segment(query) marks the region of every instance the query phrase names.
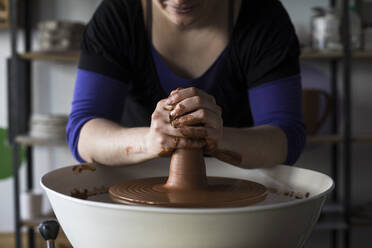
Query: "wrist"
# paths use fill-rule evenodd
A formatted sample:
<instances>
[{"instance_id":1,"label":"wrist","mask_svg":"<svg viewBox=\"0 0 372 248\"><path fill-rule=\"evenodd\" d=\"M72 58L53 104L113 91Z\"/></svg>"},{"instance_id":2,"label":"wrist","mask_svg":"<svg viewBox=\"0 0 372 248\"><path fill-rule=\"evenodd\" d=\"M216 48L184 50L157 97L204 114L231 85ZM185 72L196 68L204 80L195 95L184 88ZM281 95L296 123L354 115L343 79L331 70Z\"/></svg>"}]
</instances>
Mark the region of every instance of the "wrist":
<instances>
[{"instance_id":1,"label":"wrist","mask_svg":"<svg viewBox=\"0 0 372 248\"><path fill-rule=\"evenodd\" d=\"M145 156L150 159L158 157L158 154L155 153L154 149L152 149L153 147L151 136L151 132L150 128L146 128L144 131L144 135L142 135L142 137L141 144L142 150Z\"/></svg>"}]
</instances>

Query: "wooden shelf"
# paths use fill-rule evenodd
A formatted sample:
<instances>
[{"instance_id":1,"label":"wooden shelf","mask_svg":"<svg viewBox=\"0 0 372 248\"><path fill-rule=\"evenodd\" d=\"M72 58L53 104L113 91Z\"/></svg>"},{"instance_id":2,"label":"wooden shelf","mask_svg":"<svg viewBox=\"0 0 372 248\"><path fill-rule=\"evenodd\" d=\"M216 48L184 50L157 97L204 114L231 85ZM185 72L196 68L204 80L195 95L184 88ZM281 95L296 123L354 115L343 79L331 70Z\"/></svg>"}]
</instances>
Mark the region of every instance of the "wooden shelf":
<instances>
[{"instance_id":1,"label":"wooden shelf","mask_svg":"<svg viewBox=\"0 0 372 248\"><path fill-rule=\"evenodd\" d=\"M19 56L24 59L31 60L44 60L53 61L74 62L78 62L80 52L76 51L74 52L35 52L21 53ZM301 55L301 59L305 60L318 59L323 59L327 60L332 59L343 59L343 52L321 52L307 51L303 51ZM353 58L358 59L372 59L372 51L363 51L359 52L353 52ZM9 24L1 24L0 25L0 29L4 25L3 29L4 28L9 28Z\"/></svg>"},{"instance_id":2,"label":"wooden shelf","mask_svg":"<svg viewBox=\"0 0 372 248\"><path fill-rule=\"evenodd\" d=\"M335 135L328 135L324 136L308 136L307 139L307 143L310 144L330 144L339 143L343 142L343 137Z\"/></svg>"},{"instance_id":3,"label":"wooden shelf","mask_svg":"<svg viewBox=\"0 0 372 248\"><path fill-rule=\"evenodd\" d=\"M64 146L67 144L66 143L65 139L61 139L43 138L34 137L27 135L20 135L22 136L17 136L15 140L18 144L29 146Z\"/></svg>"},{"instance_id":4,"label":"wooden shelf","mask_svg":"<svg viewBox=\"0 0 372 248\"><path fill-rule=\"evenodd\" d=\"M342 59L343 57L343 52L324 52L310 51L304 50L306 51L302 51L301 56L300 58L304 60L318 59L322 60L322 59L326 60L333 59ZM352 53L352 57L355 59L372 59L372 51L356 51Z\"/></svg>"},{"instance_id":5,"label":"wooden shelf","mask_svg":"<svg viewBox=\"0 0 372 248\"><path fill-rule=\"evenodd\" d=\"M334 215L332 216L321 216L318 221L316 227L315 225L315 230L321 231L328 230L344 230L348 228L348 226L344 219L342 215Z\"/></svg>"},{"instance_id":6,"label":"wooden shelf","mask_svg":"<svg viewBox=\"0 0 372 248\"><path fill-rule=\"evenodd\" d=\"M365 227L372 227L372 202L370 202L363 205L357 206L352 210L351 217L351 221L352 225L356 226Z\"/></svg>"},{"instance_id":7,"label":"wooden shelf","mask_svg":"<svg viewBox=\"0 0 372 248\"><path fill-rule=\"evenodd\" d=\"M323 208L322 210L322 214L335 214L335 213L339 214L344 213L344 207L343 205L339 203L332 202L330 203L326 203Z\"/></svg>"},{"instance_id":8,"label":"wooden shelf","mask_svg":"<svg viewBox=\"0 0 372 248\"><path fill-rule=\"evenodd\" d=\"M51 61L70 62L77 62L79 58L80 54L80 53L76 51L74 52L70 51L68 52L31 52L23 53L19 54L20 58L30 60L44 60Z\"/></svg>"},{"instance_id":9,"label":"wooden shelf","mask_svg":"<svg viewBox=\"0 0 372 248\"><path fill-rule=\"evenodd\" d=\"M303 51L302 50L300 59L340 59L343 57L343 53L341 52L326 52L308 51Z\"/></svg>"},{"instance_id":10,"label":"wooden shelf","mask_svg":"<svg viewBox=\"0 0 372 248\"><path fill-rule=\"evenodd\" d=\"M362 59L372 59L372 51L361 51L359 52L354 52L353 54L353 58Z\"/></svg>"},{"instance_id":11,"label":"wooden shelf","mask_svg":"<svg viewBox=\"0 0 372 248\"><path fill-rule=\"evenodd\" d=\"M318 136L308 136L307 139L307 143L310 144L333 144L340 143L344 142L344 138L342 136L334 135L320 135ZM351 139L351 141L354 143L368 144L372 144L372 136L356 136Z\"/></svg>"},{"instance_id":12,"label":"wooden shelf","mask_svg":"<svg viewBox=\"0 0 372 248\"><path fill-rule=\"evenodd\" d=\"M7 29L11 28L10 27L10 24L6 22L0 22L0 30Z\"/></svg>"}]
</instances>

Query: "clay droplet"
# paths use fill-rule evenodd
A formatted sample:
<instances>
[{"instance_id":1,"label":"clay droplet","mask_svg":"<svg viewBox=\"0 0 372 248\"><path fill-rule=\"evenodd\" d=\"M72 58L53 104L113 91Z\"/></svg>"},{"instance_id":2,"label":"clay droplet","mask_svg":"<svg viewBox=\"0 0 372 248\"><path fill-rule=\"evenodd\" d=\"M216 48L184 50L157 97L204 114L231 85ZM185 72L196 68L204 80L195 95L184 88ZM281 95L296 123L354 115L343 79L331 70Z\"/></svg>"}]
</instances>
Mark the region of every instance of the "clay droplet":
<instances>
[{"instance_id":1,"label":"clay droplet","mask_svg":"<svg viewBox=\"0 0 372 248\"><path fill-rule=\"evenodd\" d=\"M90 171L94 171L97 169L93 166L88 164L83 164L75 166L72 169L72 170L74 173L75 174L80 174L82 171L86 170Z\"/></svg>"},{"instance_id":2,"label":"clay droplet","mask_svg":"<svg viewBox=\"0 0 372 248\"><path fill-rule=\"evenodd\" d=\"M127 155L132 152L133 148L134 147L128 146L130 147L126 147L125 151Z\"/></svg>"}]
</instances>

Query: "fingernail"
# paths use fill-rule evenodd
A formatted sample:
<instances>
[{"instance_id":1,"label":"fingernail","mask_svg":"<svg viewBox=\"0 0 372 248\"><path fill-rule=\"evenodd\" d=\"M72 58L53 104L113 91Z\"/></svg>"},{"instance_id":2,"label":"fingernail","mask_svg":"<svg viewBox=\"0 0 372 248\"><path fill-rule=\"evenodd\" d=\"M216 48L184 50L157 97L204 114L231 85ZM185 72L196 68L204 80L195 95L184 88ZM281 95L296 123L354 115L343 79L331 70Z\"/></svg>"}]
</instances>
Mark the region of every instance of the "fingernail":
<instances>
[{"instance_id":1,"label":"fingernail","mask_svg":"<svg viewBox=\"0 0 372 248\"><path fill-rule=\"evenodd\" d=\"M175 110L174 110L170 112L170 114L173 118L176 113Z\"/></svg>"}]
</instances>

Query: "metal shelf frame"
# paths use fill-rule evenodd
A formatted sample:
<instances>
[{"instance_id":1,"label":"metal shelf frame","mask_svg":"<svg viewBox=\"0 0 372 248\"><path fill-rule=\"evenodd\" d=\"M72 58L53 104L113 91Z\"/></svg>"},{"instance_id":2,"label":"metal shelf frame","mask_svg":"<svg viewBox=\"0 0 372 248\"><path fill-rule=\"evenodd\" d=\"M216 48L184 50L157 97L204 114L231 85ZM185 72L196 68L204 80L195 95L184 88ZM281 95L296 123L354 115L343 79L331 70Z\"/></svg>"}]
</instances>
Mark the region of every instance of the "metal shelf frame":
<instances>
[{"instance_id":1,"label":"metal shelf frame","mask_svg":"<svg viewBox=\"0 0 372 248\"><path fill-rule=\"evenodd\" d=\"M9 141L13 149L13 173L14 203L15 213L14 217L15 225L15 248L21 248L21 227L26 225L20 218L19 189L19 162L20 145L16 138L29 131L28 123L31 113L32 94L31 90L32 66L33 60L37 59L53 61L74 62L78 61L79 53L73 53L65 55L57 54L44 54L31 51L31 12L32 0L10 0L10 29L11 57L8 61L8 84L9 96L8 100L9 116ZM351 133L352 122L351 117L351 86L352 55L350 43L349 7L349 0L342 0L342 8L343 18L342 30L344 49L342 53L332 54L326 54L304 53L301 59L318 59L322 60L327 59L329 63L331 91L333 98L333 106L339 106L338 93L338 71L341 66L339 62L343 62L342 67L343 74L342 81L342 90L344 98L343 115L343 130L339 130L337 111L333 111L332 122L332 136L338 139L333 142L323 142L331 145L331 174L337 184L331 200L340 206L342 210L341 218L337 218L337 222L320 225L320 229L331 230L331 247L340 247L341 240L344 248L351 247L350 231L351 227L350 217L352 176L351 163L352 156L351 147L353 140ZM27 147L27 172L26 181L28 190L32 190L34 185L33 179L32 148L35 144L29 143ZM35 248L35 237L34 228L28 224L28 248ZM19 26L23 28L24 50L23 54L17 51ZM354 54L354 58L372 58L372 54ZM329 0L330 6L335 6L337 0ZM340 153L341 145L343 149L343 154ZM22 12L20 7L22 3ZM22 19L22 23L18 22ZM335 228L341 226L343 228Z\"/></svg>"}]
</instances>

